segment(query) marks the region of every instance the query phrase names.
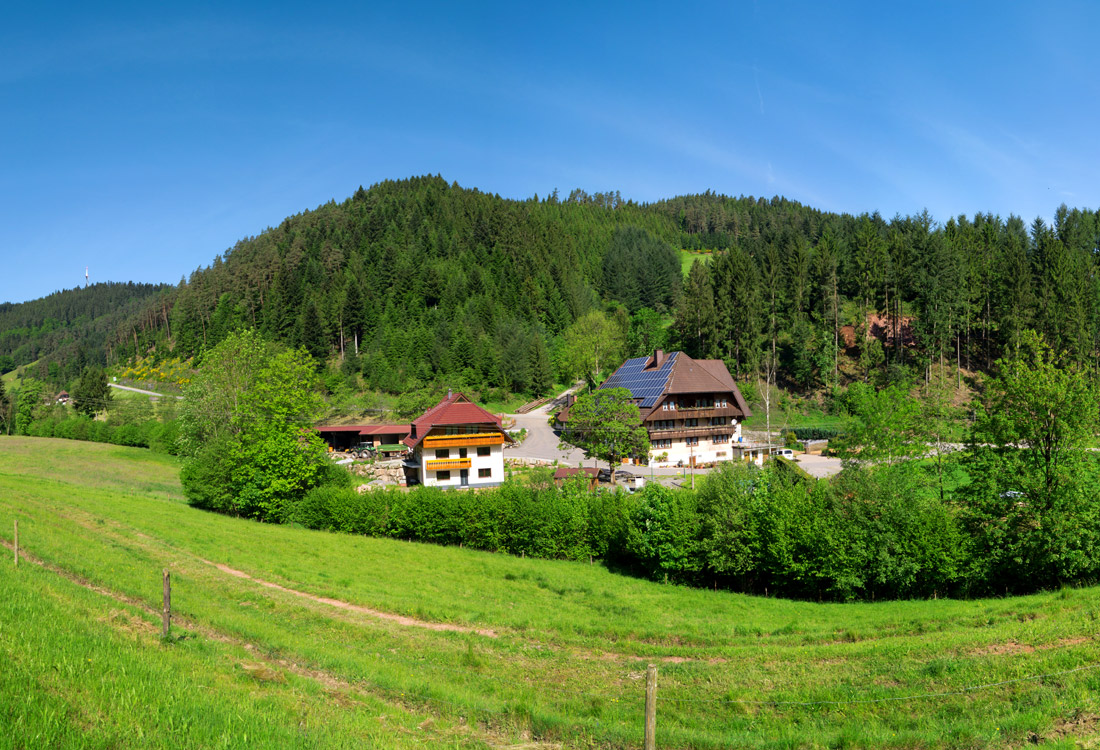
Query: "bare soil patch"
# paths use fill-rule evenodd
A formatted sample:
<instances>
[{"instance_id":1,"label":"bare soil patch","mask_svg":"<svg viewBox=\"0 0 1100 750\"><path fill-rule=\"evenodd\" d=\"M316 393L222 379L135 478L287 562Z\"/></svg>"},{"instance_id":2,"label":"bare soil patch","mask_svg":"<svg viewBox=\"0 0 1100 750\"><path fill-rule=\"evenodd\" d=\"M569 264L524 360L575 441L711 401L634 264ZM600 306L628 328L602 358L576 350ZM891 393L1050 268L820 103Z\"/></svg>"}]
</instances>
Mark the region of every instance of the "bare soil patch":
<instances>
[{"instance_id":1,"label":"bare soil patch","mask_svg":"<svg viewBox=\"0 0 1100 750\"><path fill-rule=\"evenodd\" d=\"M428 630L472 633L495 639L499 635L491 629L477 628L447 623L430 622L402 615L382 611L293 589L255 577L224 564L203 560L201 561L227 574L254 582L262 586L320 603L326 604L343 610L352 611L406 626L423 628Z\"/></svg>"},{"instance_id":2,"label":"bare soil patch","mask_svg":"<svg viewBox=\"0 0 1100 750\"><path fill-rule=\"evenodd\" d=\"M1082 644L1088 642L1090 638L1083 636L1064 638L1051 642L1034 645L1020 643L1013 640L1002 643L990 644L970 651L969 655L976 656L1025 654Z\"/></svg>"}]
</instances>

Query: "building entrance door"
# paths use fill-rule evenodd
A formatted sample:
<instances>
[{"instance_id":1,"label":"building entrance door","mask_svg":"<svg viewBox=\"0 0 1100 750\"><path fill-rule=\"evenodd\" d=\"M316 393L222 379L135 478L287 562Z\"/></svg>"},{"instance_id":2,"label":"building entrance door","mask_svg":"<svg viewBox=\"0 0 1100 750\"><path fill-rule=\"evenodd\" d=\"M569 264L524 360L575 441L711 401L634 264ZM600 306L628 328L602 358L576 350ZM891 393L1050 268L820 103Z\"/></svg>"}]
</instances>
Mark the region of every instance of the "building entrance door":
<instances>
[{"instance_id":1,"label":"building entrance door","mask_svg":"<svg viewBox=\"0 0 1100 750\"><path fill-rule=\"evenodd\" d=\"M460 474L460 482L461 486L469 486L469 469L461 469Z\"/></svg>"}]
</instances>

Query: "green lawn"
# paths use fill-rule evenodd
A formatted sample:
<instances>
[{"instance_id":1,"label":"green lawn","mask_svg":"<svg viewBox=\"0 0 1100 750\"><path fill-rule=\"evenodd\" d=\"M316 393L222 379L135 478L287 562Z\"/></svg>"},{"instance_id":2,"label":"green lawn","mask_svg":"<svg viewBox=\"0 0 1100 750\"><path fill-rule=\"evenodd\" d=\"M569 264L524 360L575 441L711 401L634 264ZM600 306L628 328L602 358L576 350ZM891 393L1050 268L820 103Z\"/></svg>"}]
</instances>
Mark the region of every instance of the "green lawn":
<instances>
[{"instance_id":1,"label":"green lawn","mask_svg":"<svg viewBox=\"0 0 1100 750\"><path fill-rule=\"evenodd\" d=\"M62 572L0 561L0 658L8 667L0 678L0 735L16 746L197 746L536 747L533 741L561 742L567 747L640 747L645 664L659 664L658 747L1009 747L1026 745L1029 731L1066 748L1099 730L1100 646L1094 639L1100 614L1100 588L1075 589L1010 599L832 604L795 602L662 585L618 576L596 565L530 560L450 548L316 532L216 516L185 505L173 460L139 449L31 438L0 438L0 538L11 541L11 519L19 518L21 547ZM162 568L173 571L173 607L180 619L169 643L156 637ZM400 622L302 597L230 574L213 562L287 588L417 620ZM971 687L1083 667L1081 671L975 690ZM443 623L458 629L430 630L421 623ZM96 586L99 592L77 586L69 577Z\"/></svg>"}]
</instances>

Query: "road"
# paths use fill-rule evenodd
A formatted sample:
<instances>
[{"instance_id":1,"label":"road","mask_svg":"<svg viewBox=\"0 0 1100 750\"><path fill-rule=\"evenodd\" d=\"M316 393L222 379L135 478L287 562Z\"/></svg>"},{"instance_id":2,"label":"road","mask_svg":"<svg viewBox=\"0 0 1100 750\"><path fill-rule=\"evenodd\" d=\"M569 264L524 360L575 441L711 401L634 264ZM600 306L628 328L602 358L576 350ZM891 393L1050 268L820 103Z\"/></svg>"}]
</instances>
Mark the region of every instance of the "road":
<instances>
[{"instance_id":1,"label":"road","mask_svg":"<svg viewBox=\"0 0 1100 750\"><path fill-rule=\"evenodd\" d=\"M108 383L108 386L114 388L160 398L172 398L173 396L127 386L120 385L112 383ZM183 400L183 396L175 396L173 397L179 400Z\"/></svg>"}]
</instances>

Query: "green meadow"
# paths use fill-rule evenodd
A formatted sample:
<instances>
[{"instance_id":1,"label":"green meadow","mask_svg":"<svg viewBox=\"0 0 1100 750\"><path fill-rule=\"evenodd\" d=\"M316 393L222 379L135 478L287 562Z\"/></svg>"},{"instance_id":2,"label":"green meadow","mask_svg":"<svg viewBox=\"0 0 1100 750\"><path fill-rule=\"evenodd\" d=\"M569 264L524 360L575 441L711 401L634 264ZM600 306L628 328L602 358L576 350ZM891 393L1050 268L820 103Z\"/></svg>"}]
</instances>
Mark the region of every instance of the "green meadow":
<instances>
[{"instance_id":1,"label":"green meadow","mask_svg":"<svg viewBox=\"0 0 1100 750\"><path fill-rule=\"evenodd\" d=\"M1035 741L1059 748L1086 745L1100 733L1100 588L1069 589L1018 598L830 604L781 600L664 585L620 576L597 565L525 559L393 540L356 537L234 519L193 509L183 501L175 460L145 450L59 440L0 437L0 539L10 547L15 519L26 558L15 568L8 548L0 569L0 747L257 747L640 748L646 664L658 665L657 741L660 748L1019 747ZM160 638L161 575L172 574L173 634Z\"/></svg>"}]
</instances>

